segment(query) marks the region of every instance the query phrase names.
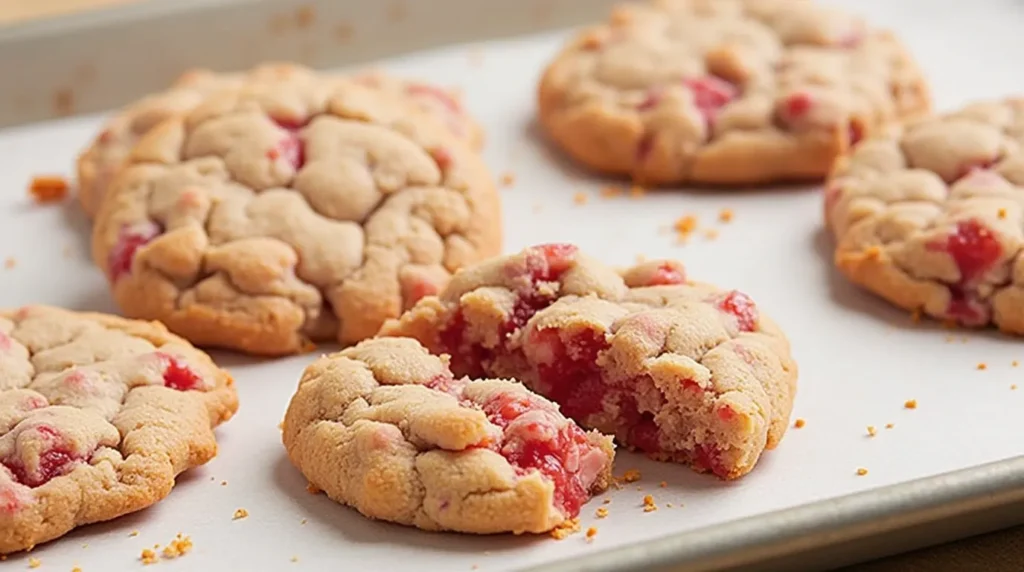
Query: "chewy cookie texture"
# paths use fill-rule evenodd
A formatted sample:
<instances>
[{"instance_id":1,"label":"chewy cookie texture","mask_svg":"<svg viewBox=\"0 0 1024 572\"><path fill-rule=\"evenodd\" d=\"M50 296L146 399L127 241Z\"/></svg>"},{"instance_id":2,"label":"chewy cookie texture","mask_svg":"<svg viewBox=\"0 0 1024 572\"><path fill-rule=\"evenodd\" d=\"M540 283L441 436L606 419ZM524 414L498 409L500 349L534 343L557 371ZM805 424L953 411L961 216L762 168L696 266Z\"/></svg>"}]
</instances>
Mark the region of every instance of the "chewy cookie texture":
<instances>
[{"instance_id":1,"label":"chewy cookie texture","mask_svg":"<svg viewBox=\"0 0 1024 572\"><path fill-rule=\"evenodd\" d=\"M169 494L179 473L207 462L218 452L212 428L228 420L238 407L232 378L205 355L158 324L98 314L78 313L42 306L33 306L9 311L0 309L0 554L23 550L59 537L81 525L108 520L146 508Z\"/></svg>"},{"instance_id":2,"label":"chewy cookie texture","mask_svg":"<svg viewBox=\"0 0 1024 572\"><path fill-rule=\"evenodd\" d=\"M616 7L607 22L585 30L572 40L545 70L539 86L539 120L552 140L571 157L601 173L629 176L641 184L688 184L747 185L799 180L821 180L834 159L854 143L903 118L928 111L930 100L923 75L893 34L870 29L861 19L808 0L654 0Z\"/></svg>"},{"instance_id":3,"label":"chewy cookie texture","mask_svg":"<svg viewBox=\"0 0 1024 572\"><path fill-rule=\"evenodd\" d=\"M499 252L501 233L498 197L489 172L473 149L451 132L445 121L410 101L361 78L324 77L302 68L290 68L287 73L250 79L237 88L214 93L189 112L164 121L141 138L107 192L93 232L93 257L110 281L115 298L126 316L158 320L196 344L267 355L283 355L311 349L311 342L335 339L346 345L373 335L384 320L395 317L424 295L438 291L455 269Z\"/></svg>"},{"instance_id":4,"label":"chewy cookie texture","mask_svg":"<svg viewBox=\"0 0 1024 572\"><path fill-rule=\"evenodd\" d=\"M848 278L903 308L971 327L994 325L1008 333L1024 335L1024 263L1020 255L1024 241L1024 212L1020 200L1024 178L1024 98L976 103L957 111L908 124L899 135L865 141L837 164L826 187L825 216L836 240L835 264Z\"/></svg>"},{"instance_id":5,"label":"chewy cookie texture","mask_svg":"<svg viewBox=\"0 0 1024 572\"><path fill-rule=\"evenodd\" d=\"M353 507L366 516L430 530L450 530L470 533L545 532L577 516L583 503L610 485L613 450L611 438L582 430L559 413L557 405L508 380L456 378L445 356L432 355L413 339L383 338L367 341L319 360L306 369L286 413L282 437L290 458L312 484L336 501Z\"/></svg>"},{"instance_id":6,"label":"chewy cookie texture","mask_svg":"<svg viewBox=\"0 0 1024 572\"><path fill-rule=\"evenodd\" d=\"M729 480L750 472L765 449L775 448L785 433L796 389L797 369L784 334L744 293L689 281L680 263L656 260L618 272L563 243L532 247L518 254L491 259L458 272L439 295L426 297L400 318L384 324L381 335L414 337L433 352L451 355L451 369L457 376L513 378L558 404L562 413L586 427L615 436L620 444L656 459L679 462Z\"/></svg>"}]
</instances>

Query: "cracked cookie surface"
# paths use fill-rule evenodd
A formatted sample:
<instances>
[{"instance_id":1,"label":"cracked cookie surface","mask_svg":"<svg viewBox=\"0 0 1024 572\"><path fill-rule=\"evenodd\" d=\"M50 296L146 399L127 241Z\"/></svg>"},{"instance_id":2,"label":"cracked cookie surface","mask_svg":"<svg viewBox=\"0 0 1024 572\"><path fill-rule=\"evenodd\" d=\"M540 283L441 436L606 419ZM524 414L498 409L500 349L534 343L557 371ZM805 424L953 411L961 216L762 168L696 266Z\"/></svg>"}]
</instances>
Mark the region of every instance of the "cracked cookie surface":
<instances>
[{"instance_id":1,"label":"cracked cookie surface","mask_svg":"<svg viewBox=\"0 0 1024 572\"><path fill-rule=\"evenodd\" d=\"M134 149L125 168L113 183L94 226L93 259L106 273L122 312L133 318L158 319L193 343L267 355L281 355L307 350L312 342L335 338L347 345L373 335L384 321L442 287L453 270L499 252L501 237L499 201L491 176L479 157L432 115L403 98L343 77L323 78L311 73L295 73L282 80L246 82L241 88L217 92L187 114L167 120L149 132Z\"/></svg>"},{"instance_id":2,"label":"cracked cookie surface","mask_svg":"<svg viewBox=\"0 0 1024 572\"><path fill-rule=\"evenodd\" d=\"M79 526L107 520L146 508L169 494L179 473L209 461L218 451L212 428L231 418L238 406L232 378L214 365L208 356L157 324L98 314L79 313L43 306L31 306L12 311L0 310L0 554L23 550L59 537Z\"/></svg>"},{"instance_id":3,"label":"cracked cookie surface","mask_svg":"<svg viewBox=\"0 0 1024 572\"><path fill-rule=\"evenodd\" d=\"M447 530L478 534L544 532L579 514L582 504L609 485L614 452L611 438L582 430L559 413L558 407L512 380L455 378L445 358L432 355L414 339L378 337L318 360L306 369L285 416L282 439L292 462L318 490L368 517L431 530Z\"/></svg>"},{"instance_id":4,"label":"cracked cookie surface","mask_svg":"<svg viewBox=\"0 0 1024 572\"><path fill-rule=\"evenodd\" d=\"M1024 230L1024 99L977 102L954 112L910 123L900 134L865 141L837 163L825 190L825 217L836 240L835 264L848 278L902 308L972 327L994 325L1008 333L1024 335Z\"/></svg>"},{"instance_id":5,"label":"cracked cookie surface","mask_svg":"<svg viewBox=\"0 0 1024 572\"><path fill-rule=\"evenodd\" d=\"M167 91L144 97L118 112L105 124L103 129L78 158L78 199L84 211L92 218L96 215L107 187L127 159L133 146L154 127L166 119L189 111L202 102L204 98L219 90L237 88L244 81L265 80L286 77L290 74L307 74L313 72L301 66L285 63L264 63L247 72L220 74L204 69L190 70L178 78ZM484 131L466 112L460 101L449 91L426 83L410 81L375 71L359 74L366 84L385 91L392 96L405 97L413 104L431 113L436 113L455 134L475 147L482 145Z\"/></svg>"},{"instance_id":6,"label":"cracked cookie surface","mask_svg":"<svg viewBox=\"0 0 1024 572\"><path fill-rule=\"evenodd\" d=\"M380 335L414 337L435 353L449 354L455 375L510 377L559 404L562 412L582 425L615 436L620 444L656 459L680 462L729 480L750 472L765 449L775 448L785 433L796 389L797 369L784 334L745 294L689 281L681 264L673 261L651 261L619 272L585 255L572 245L550 244L529 248L519 254L492 259L459 271L443 291L420 302L400 318L386 323Z\"/></svg>"},{"instance_id":7,"label":"cracked cookie surface","mask_svg":"<svg viewBox=\"0 0 1024 572\"><path fill-rule=\"evenodd\" d=\"M655 0L617 7L606 23L586 29L568 43L546 70L539 85L539 119L552 140L577 161L602 173L630 176L641 184L695 183L737 185L824 178L833 160L857 141L902 118L926 112L930 105L925 81L917 67L891 33L869 29L861 19L806 0Z\"/></svg>"}]
</instances>

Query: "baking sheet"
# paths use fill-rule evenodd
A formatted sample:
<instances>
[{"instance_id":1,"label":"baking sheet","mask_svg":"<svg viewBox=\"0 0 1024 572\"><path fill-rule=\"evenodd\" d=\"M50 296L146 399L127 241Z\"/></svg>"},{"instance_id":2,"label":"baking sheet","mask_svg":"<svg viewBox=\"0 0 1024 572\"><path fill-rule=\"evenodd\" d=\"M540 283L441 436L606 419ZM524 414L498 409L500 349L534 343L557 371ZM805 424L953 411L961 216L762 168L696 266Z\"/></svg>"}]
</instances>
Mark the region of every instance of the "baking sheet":
<instances>
[{"instance_id":1,"label":"baking sheet","mask_svg":"<svg viewBox=\"0 0 1024 572\"><path fill-rule=\"evenodd\" d=\"M583 528L597 526L598 534L590 544L579 534L558 542L550 538L474 537L432 534L369 521L319 495L307 494L303 477L286 462L277 426L302 369L314 356L262 362L228 354L214 354L237 377L242 407L237 417L218 431L222 452L211 464L183 476L170 498L147 511L79 531L7 562L25 567L29 556L40 559L45 570L134 570L141 549L169 542L178 531L191 535L195 550L180 560L159 563L172 569L211 569L227 566L253 570L308 569L399 570L513 570L554 563L626 566L653 553L642 551L602 560L598 552L689 532L675 543L708 542L707 531L726 530L718 545L736 544L743 528L713 528L804 504L1014 457L1024 453L1024 370L1011 364L1024 358L1022 341L986 332L950 332L932 324L913 324L907 315L846 284L831 268L831 244L820 228L820 197L813 186L754 192L654 191L640 198L602 198L600 190L609 184L574 169L544 144L533 121L535 82L543 63L557 50L565 31L426 51L377 63L391 71L462 87L468 107L483 121L489 138L485 155L495 174L514 173L516 184L503 190L507 251L540 242L571 241L611 263L628 264L638 255L682 258L693 277L748 292L789 334L802 372L794 417L806 418L806 427L792 431L749 477L729 484L620 452L615 472L639 468L643 479L609 495L608 519L594 519L595 500L583 510ZM14 268L0 270L0 306L39 302L86 310L115 311L103 279L88 260L88 224L74 205L34 206L23 191L32 175L71 172L72 159L99 126L100 117L90 116L0 130L0 260L13 259ZM972 2L968 11L960 1L841 2L899 31L930 73L939 107L950 108L972 98L1024 92L1024 81L1013 55L1024 53L1020 4L1006 1ZM804 516L805 532L834 525L878 495L825 505ZM681 215L697 215L701 230L683 247L665 230ZM917 500L897 493L884 509L942 501L933 495ZM1003 466L1003 488L1020 484L1020 462ZM646 514L641 507L644 494L652 494L660 509ZM947 491L987 492L954 479ZM720 210L733 210L733 222L718 222ZM231 521L237 508L246 508L249 518ZM760 520L745 530L763 530L770 521ZM707 228L718 232L714 240L703 237ZM917 400L917 409L904 408L906 400ZM877 427L877 437L867 436L868 425ZM970 473L976 481L990 473Z\"/></svg>"}]
</instances>

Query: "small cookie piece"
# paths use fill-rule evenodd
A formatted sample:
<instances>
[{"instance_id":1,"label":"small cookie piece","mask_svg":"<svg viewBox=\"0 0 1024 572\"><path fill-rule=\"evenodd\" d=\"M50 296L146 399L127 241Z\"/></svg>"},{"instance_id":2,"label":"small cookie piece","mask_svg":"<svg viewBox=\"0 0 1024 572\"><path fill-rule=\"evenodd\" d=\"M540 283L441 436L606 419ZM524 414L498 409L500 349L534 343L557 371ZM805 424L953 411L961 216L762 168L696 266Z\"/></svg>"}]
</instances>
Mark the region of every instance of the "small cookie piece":
<instances>
[{"instance_id":1,"label":"small cookie piece","mask_svg":"<svg viewBox=\"0 0 1024 572\"><path fill-rule=\"evenodd\" d=\"M438 291L457 268L500 252L501 230L498 194L482 159L457 139L433 116L381 90L340 78L325 78L306 71L275 81L249 81L242 88L214 93L190 113L164 121L137 144L126 167L111 186L94 228L93 256L111 282L115 299L128 317L157 319L195 344L235 349L255 354L280 355L308 350L311 342L336 338L346 345L374 335L385 319L397 316L421 297Z\"/></svg>"},{"instance_id":2,"label":"small cookie piece","mask_svg":"<svg viewBox=\"0 0 1024 572\"><path fill-rule=\"evenodd\" d=\"M433 352L450 354L455 375L510 377L559 404L561 411L584 427L615 435L619 443L656 459L680 462L729 480L750 472L764 450L776 447L786 431L796 388L797 368L784 335L745 294L687 281L682 265L672 261L652 261L618 272L584 255L571 245L549 244L530 248L518 254L492 259L460 271L441 294L425 298L399 319L385 323L381 335L416 337Z\"/></svg>"},{"instance_id":3,"label":"small cookie piece","mask_svg":"<svg viewBox=\"0 0 1024 572\"><path fill-rule=\"evenodd\" d=\"M456 137L464 141L473 149L478 151L484 146L485 134L482 127L466 110L458 94L452 90L407 78L393 76L378 70L369 70L353 76L354 80L368 86L382 90L393 96L407 99L414 105L440 119Z\"/></svg>"},{"instance_id":4,"label":"small cookie piece","mask_svg":"<svg viewBox=\"0 0 1024 572\"><path fill-rule=\"evenodd\" d=\"M955 112L912 122L900 134L865 141L837 163L825 191L826 220L836 239L835 265L851 280L902 308L970 327L994 325L1004 332L1024 336L1024 225L1024 98L976 103Z\"/></svg>"},{"instance_id":5,"label":"small cookie piece","mask_svg":"<svg viewBox=\"0 0 1024 572\"><path fill-rule=\"evenodd\" d=\"M78 526L108 520L149 507L169 494L179 473L208 462L218 451L212 428L230 419L238 406L232 377L213 363L208 356L167 331L162 325L91 313L76 313L46 306L31 306L11 311L0 311L0 554L23 550L62 536Z\"/></svg>"},{"instance_id":6,"label":"small cookie piece","mask_svg":"<svg viewBox=\"0 0 1024 572\"><path fill-rule=\"evenodd\" d=\"M366 516L429 530L446 530L480 534L545 532L578 515L584 502L610 485L613 447L611 438L594 432L586 433L559 413L557 406L512 381L455 379L445 357L432 356L415 340L400 338L371 339L332 355L322 357L306 369L287 411L283 428L283 442L293 463L314 486L336 501L353 507Z\"/></svg>"},{"instance_id":7,"label":"small cookie piece","mask_svg":"<svg viewBox=\"0 0 1024 572\"><path fill-rule=\"evenodd\" d=\"M565 47L545 71L539 85L539 119L549 136L569 155L590 168L606 174L631 176L637 182L650 185L691 183L723 185L743 185L824 178L834 159L857 141L902 118L923 113L931 106L922 73L890 33L870 30L861 19L807 0L653 0L617 7L608 22L583 31Z\"/></svg>"}]
</instances>

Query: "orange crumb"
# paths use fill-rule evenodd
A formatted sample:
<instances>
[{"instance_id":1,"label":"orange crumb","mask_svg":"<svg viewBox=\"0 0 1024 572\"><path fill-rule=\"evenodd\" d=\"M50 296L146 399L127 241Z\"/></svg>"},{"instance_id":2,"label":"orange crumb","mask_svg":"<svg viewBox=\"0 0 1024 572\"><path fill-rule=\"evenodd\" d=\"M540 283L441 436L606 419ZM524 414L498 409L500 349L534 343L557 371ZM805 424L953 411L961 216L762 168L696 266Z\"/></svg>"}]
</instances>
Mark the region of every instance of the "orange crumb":
<instances>
[{"instance_id":1,"label":"orange crumb","mask_svg":"<svg viewBox=\"0 0 1024 572\"><path fill-rule=\"evenodd\" d=\"M5 269L13 269L16 265L16 259L13 257L9 257L5 259L4 264Z\"/></svg>"},{"instance_id":2,"label":"orange crumb","mask_svg":"<svg viewBox=\"0 0 1024 572\"><path fill-rule=\"evenodd\" d=\"M588 195L584 192L581 191L574 194L573 199L574 203L578 205L582 205L587 203L588 199Z\"/></svg>"},{"instance_id":3,"label":"orange crumb","mask_svg":"<svg viewBox=\"0 0 1024 572\"><path fill-rule=\"evenodd\" d=\"M794 423L794 427L798 429L805 427L806 423L805 419L801 418L797 418Z\"/></svg>"},{"instance_id":4,"label":"orange crumb","mask_svg":"<svg viewBox=\"0 0 1024 572\"><path fill-rule=\"evenodd\" d=\"M730 209L724 208L719 211L718 217L719 221L724 222L722 223L727 223L732 221L734 217L734 212Z\"/></svg>"},{"instance_id":5,"label":"orange crumb","mask_svg":"<svg viewBox=\"0 0 1024 572\"><path fill-rule=\"evenodd\" d=\"M600 191L600 196L603 198L612 198L620 196L623 192L621 188L614 186L605 186Z\"/></svg>"},{"instance_id":6,"label":"orange crumb","mask_svg":"<svg viewBox=\"0 0 1024 572\"><path fill-rule=\"evenodd\" d=\"M641 480L642 476L639 470L634 468L626 470L620 480L623 482L628 483L636 482Z\"/></svg>"},{"instance_id":7,"label":"orange crumb","mask_svg":"<svg viewBox=\"0 0 1024 572\"><path fill-rule=\"evenodd\" d=\"M602 519L607 517L608 516L608 512L607 508L601 507L599 507L596 511L595 515L597 519Z\"/></svg>"},{"instance_id":8,"label":"orange crumb","mask_svg":"<svg viewBox=\"0 0 1024 572\"><path fill-rule=\"evenodd\" d=\"M1007 212L1006 208L999 208L997 214L998 218L1001 219L1005 219L1007 216Z\"/></svg>"},{"instance_id":9,"label":"orange crumb","mask_svg":"<svg viewBox=\"0 0 1024 572\"><path fill-rule=\"evenodd\" d=\"M674 222L673 227L677 235L677 239L681 242L685 242L688 237L697 229L698 223L697 217L693 215L686 215L681 217Z\"/></svg>"},{"instance_id":10,"label":"orange crumb","mask_svg":"<svg viewBox=\"0 0 1024 572\"><path fill-rule=\"evenodd\" d=\"M243 519L249 516L249 514L245 508L239 508L234 512L232 520L236 520Z\"/></svg>"},{"instance_id":11,"label":"orange crumb","mask_svg":"<svg viewBox=\"0 0 1024 572\"><path fill-rule=\"evenodd\" d=\"M158 560L158 555L151 549L143 549L140 555L140 559L144 565L155 564Z\"/></svg>"},{"instance_id":12,"label":"orange crumb","mask_svg":"<svg viewBox=\"0 0 1024 572\"><path fill-rule=\"evenodd\" d=\"M507 187L514 185L515 181L515 177L514 173L510 172L505 172L501 177L501 185Z\"/></svg>"},{"instance_id":13,"label":"orange crumb","mask_svg":"<svg viewBox=\"0 0 1024 572\"><path fill-rule=\"evenodd\" d=\"M77 565L72 568L71 572L82 572L82 569L78 566Z\"/></svg>"},{"instance_id":14,"label":"orange crumb","mask_svg":"<svg viewBox=\"0 0 1024 572\"><path fill-rule=\"evenodd\" d=\"M652 495L647 494L643 498L643 508L644 512L651 512L656 511L658 507L656 505Z\"/></svg>"},{"instance_id":15,"label":"orange crumb","mask_svg":"<svg viewBox=\"0 0 1024 572\"><path fill-rule=\"evenodd\" d=\"M1014 367L1018 367L1019 365L1019 361L1015 360L1014 359L1011 363L1011 366Z\"/></svg>"},{"instance_id":16,"label":"orange crumb","mask_svg":"<svg viewBox=\"0 0 1024 572\"><path fill-rule=\"evenodd\" d=\"M719 235L718 231L714 229L707 229L704 233L704 237L709 240L713 240L717 238Z\"/></svg>"},{"instance_id":17,"label":"orange crumb","mask_svg":"<svg viewBox=\"0 0 1024 572\"><path fill-rule=\"evenodd\" d=\"M867 432L868 436L872 437L876 436L877 432L877 430L875 426L867 426Z\"/></svg>"},{"instance_id":18,"label":"orange crumb","mask_svg":"<svg viewBox=\"0 0 1024 572\"><path fill-rule=\"evenodd\" d=\"M128 536L131 537L136 537L139 535L139 531L135 530L131 532L130 532Z\"/></svg>"},{"instance_id":19,"label":"orange crumb","mask_svg":"<svg viewBox=\"0 0 1024 572\"><path fill-rule=\"evenodd\" d=\"M885 426L886 429L893 429L895 425L893 424L895 423L887 423Z\"/></svg>"},{"instance_id":20,"label":"orange crumb","mask_svg":"<svg viewBox=\"0 0 1024 572\"><path fill-rule=\"evenodd\" d=\"M612 502L610 498L605 498L602 502L602 504L607 505L612 503L610 502Z\"/></svg>"},{"instance_id":21,"label":"orange crumb","mask_svg":"<svg viewBox=\"0 0 1024 572\"><path fill-rule=\"evenodd\" d=\"M631 198L642 198L647 192L645 188L639 185L633 185L630 189L629 194Z\"/></svg>"},{"instance_id":22,"label":"orange crumb","mask_svg":"<svg viewBox=\"0 0 1024 572\"><path fill-rule=\"evenodd\" d=\"M38 176L33 178L29 190L30 194L36 202L42 204L61 201L67 196L69 188L68 182L64 177L52 175Z\"/></svg>"},{"instance_id":23,"label":"orange crumb","mask_svg":"<svg viewBox=\"0 0 1024 572\"><path fill-rule=\"evenodd\" d=\"M865 468L858 468L856 472L857 476L864 476L868 474L868 470Z\"/></svg>"},{"instance_id":24,"label":"orange crumb","mask_svg":"<svg viewBox=\"0 0 1024 572\"><path fill-rule=\"evenodd\" d=\"M580 525L578 517L564 521L550 532L551 536L557 540L561 540L575 533L580 531Z\"/></svg>"},{"instance_id":25,"label":"orange crumb","mask_svg":"<svg viewBox=\"0 0 1024 572\"><path fill-rule=\"evenodd\" d=\"M184 555L191 551L193 544L190 537L178 533L175 538L163 549L162 554L163 558L173 559Z\"/></svg>"},{"instance_id":26,"label":"orange crumb","mask_svg":"<svg viewBox=\"0 0 1024 572\"><path fill-rule=\"evenodd\" d=\"M37 568L41 565L41 561L39 559L35 558L29 558L28 561L28 567L33 569Z\"/></svg>"},{"instance_id":27,"label":"orange crumb","mask_svg":"<svg viewBox=\"0 0 1024 572\"><path fill-rule=\"evenodd\" d=\"M987 369L987 365L984 363L979 363L976 365L976 369L979 370L983 370Z\"/></svg>"},{"instance_id":28,"label":"orange crumb","mask_svg":"<svg viewBox=\"0 0 1024 572\"><path fill-rule=\"evenodd\" d=\"M904 407L907 409L916 409L918 404L916 399L910 399L912 400L908 400L904 403Z\"/></svg>"},{"instance_id":29,"label":"orange crumb","mask_svg":"<svg viewBox=\"0 0 1024 572\"><path fill-rule=\"evenodd\" d=\"M307 485L306 489L308 493L313 494L318 494L322 491L310 482L308 482Z\"/></svg>"},{"instance_id":30,"label":"orange crumb","mask_svg":"<svg viewBox=\"0 0 1024 572\"><path fill-rule=\"evenodd\" d=\"M663 488L667 487L667 483L666 481L662 481L659 483L659 487Z\"/></svg>"},{"instance_id":31,"label":"orange crumb","mask_svg":"<svg viewBox=\"0 0 1024 572\"><path fill-rule=\"evenodd\" d=\"M1011 390L1017 390L1018 388L1019 387L1015 384L1012 384L1010 387Z\"/></svg>"},{"instance_id":32,"label":"orange crumb","mask_svg":"<svg viewBox=\"0 0 1024 572\"><path fill-rule=\"evenodd\" d=\"M594 541L592 540L597 536L598 530L596 527L589 527L586 532L586 538L588 542Z\"/></svg>"}]
</instances>

